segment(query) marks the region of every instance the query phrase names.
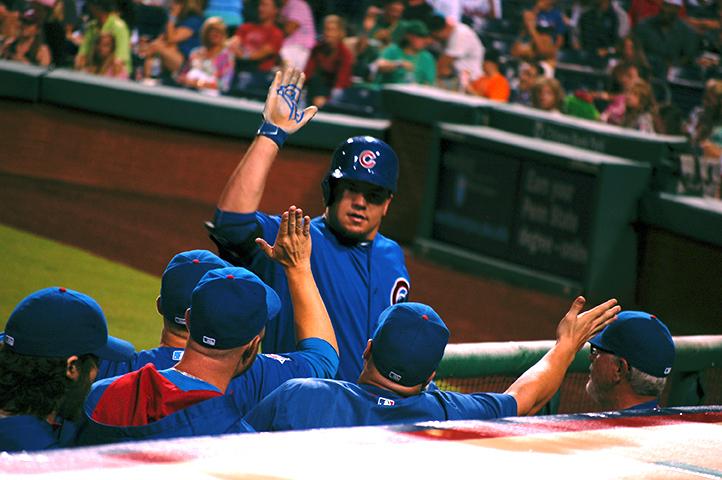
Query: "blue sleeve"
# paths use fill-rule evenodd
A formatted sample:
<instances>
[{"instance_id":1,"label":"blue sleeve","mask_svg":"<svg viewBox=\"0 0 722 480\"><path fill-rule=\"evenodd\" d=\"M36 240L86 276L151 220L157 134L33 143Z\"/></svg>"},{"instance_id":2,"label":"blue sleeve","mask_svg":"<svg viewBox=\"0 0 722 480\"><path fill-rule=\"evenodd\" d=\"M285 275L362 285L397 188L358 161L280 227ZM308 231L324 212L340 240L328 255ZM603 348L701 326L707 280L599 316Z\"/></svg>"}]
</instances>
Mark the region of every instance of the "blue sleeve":
<instances>
[{"instance_id":1,"label":"blue sleeve","mask_svg":"<svg viewBox=\"0 0 722 480\"><path fill-rule=\"evenodd\" d=\"M219 253L222 258L237 266L250 267L255 263L264 259L262 252L255 242L255 238L261 237L270 243L274 241L280 222L280 216L270 216L261 212L243 213L235 213L216 209L213 222L207 224L210 236L219 249Z\"/></svg>"},{"instance_id":2,"label":"blue sleeve","mask_svg":"<svg viewBox=\"0 0 722 480\"><path fill-rule=\"evenodd\" d=\"M490 419L499 418L517 415L517 406L516 399L512 396L507 394L489 393L481 393L463 394L459 393L438 390L430 392L437 397L447 411L447 420Z\"/></svg>"},{"instance_id":3,"label":"blue sleeve","mask_svg":"<svg viewBox=\"0 0 722 480\"><path fill-rule=\"evenodd\" d=\"M247 422L252 428L259 432L275 431L274 427L285 403L284 396L288 388L293 386L293 381L289 381L282 385L265 398L256 406L246 414L243 420Z\"/></svg>"},{"instance_id":4,"label":"blue sleeve","mask_svg":"<svg viewBox=\"0 0 722 480\"><path fill-rule=\"evenodd\" d=\"M102 359L98 365L98 372L95 379L97 381L125 374L133 370L132 365L132 361L129 362L125 361L112 361Z\"/></svg>"},{"instance_id":5,"label":"blue sleeve","mask_svg":"<svg viewBox=\"0 0 722 480\"><path fill-rule=\"evenodd\" d=\"M307 363L311 371L309 377L324 378L334 378L337 372L339 364L339 356L335 349L325 340L318 338L308 338L298 342L298 351L288 355L294 358Z\"/></svg>"},{"instance_id":6,"label":"blue sleeve","mask_svg":"<svg viewBox=\"0 0 722 480\"><path fill-rule=\"evenodd\" d=\"M203 18L195 15L191 15L177 23L177 27L185 27L191 29L195 34L200 31L203 22Z\"/></svg>"}]
</instances>

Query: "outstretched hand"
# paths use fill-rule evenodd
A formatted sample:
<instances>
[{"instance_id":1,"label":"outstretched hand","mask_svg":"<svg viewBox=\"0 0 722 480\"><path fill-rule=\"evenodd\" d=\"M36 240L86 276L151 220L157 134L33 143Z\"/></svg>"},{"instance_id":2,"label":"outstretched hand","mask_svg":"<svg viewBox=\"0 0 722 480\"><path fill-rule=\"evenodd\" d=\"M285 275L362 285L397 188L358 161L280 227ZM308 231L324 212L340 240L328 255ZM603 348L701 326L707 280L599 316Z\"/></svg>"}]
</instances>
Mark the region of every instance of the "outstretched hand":
<instances>
[{"instance_id":1,"label":"outstretched hand","mask_svg":"<svg viewBox=\"0 0 722 480\"><path fill-rule=\"evenodd\" d=\"M264 239L258 237L255 241L269 258L278 262L286 268L306 267L310 269L310 258L312 247L310 232L310 216L304 216L302 209L291 206L288 211L284 212L281 217L281 221L276 239L273 246L269 245Z\"/></svg>"},{"instance_id":2,"label":"outstretched hand","mask_svg":"<svg viewBox=\"0 0 722 480\"><path fill-rule=\"evenodd\" d=\"M268 122L280 128L289 134L293 133L310 121L319 109L312 105L303 110L299 110L298 103L305 80L305 74L294 67L288 66L277 72L269 89L263 113L264 119Z\"/></svg>"},{"instance_id":3,"label":"outstretched hand","mask_svg":"<svg viewBox=\"0 0 722 480\"><path fill-rule=\"evenodd\" d=\"M560 322L557 328L557 340L560 342L565 341L570 342L575 347L577 351L583 347L585 343L610 323L617 319L617 314L621 311L621 307L617 305L617 299L611 299L587 311L581 312L586 302L585 297L578 296L573 302L569 310Z\"/></svg>"}]
</instances>

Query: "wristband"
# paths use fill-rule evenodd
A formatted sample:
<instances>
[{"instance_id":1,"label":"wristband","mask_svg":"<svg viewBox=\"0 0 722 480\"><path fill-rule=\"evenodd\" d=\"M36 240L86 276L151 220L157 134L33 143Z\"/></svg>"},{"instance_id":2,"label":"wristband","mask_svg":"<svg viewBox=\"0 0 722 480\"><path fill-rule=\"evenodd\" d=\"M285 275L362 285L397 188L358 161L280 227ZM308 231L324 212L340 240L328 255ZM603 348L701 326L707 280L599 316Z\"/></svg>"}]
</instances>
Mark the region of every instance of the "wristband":
<instances>
[{"instance_id":1,"label":"wristband","mask_svg":"<svg viewBox=\"0 0 722 480\"><path fill-rule=\"evenodd\" d=\"M279 127L268 122L264 119L259 128L256 135L261 135L266 137L270 139L275 143L281 148L289 134Z\"/></svg>"}]
</instances>

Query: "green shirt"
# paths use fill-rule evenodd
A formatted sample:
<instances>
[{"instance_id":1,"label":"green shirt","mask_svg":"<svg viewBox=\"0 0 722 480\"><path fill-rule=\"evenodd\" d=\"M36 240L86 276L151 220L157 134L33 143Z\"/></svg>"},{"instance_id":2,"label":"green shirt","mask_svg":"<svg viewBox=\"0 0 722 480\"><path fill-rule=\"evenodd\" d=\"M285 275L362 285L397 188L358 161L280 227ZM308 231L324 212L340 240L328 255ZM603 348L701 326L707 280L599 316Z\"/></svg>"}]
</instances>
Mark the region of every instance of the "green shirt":
<instances>
[{"instance_id":1,"label":"green shirt","mask_svg":"<svg viewBox=\"0 0 722 480\"><path fill-rule=\"evenodd\" d=\"M412 55L408 54L396 44L391 44L381 52L380 58L389 61L410 61L415 67L413 71L407 71L404 67L399 67L389 72L378 72L376 79L376 83L413 83L429 85L434 85L436 78L436 64L433 57L428 51L424 50Z\"/></svg>"},{"instance_id":2,"label":"green shirt","mask_svg":"<svg viewBox=\"0 0 722 480\"><path fill-rule=\"evenodd\" d=\"M78 54L84 56L87 60L91 54L94 45L99 33L110 33L115 39L115 57L123 61L128 72L132 71L130 48L130 37L128 28L125 22L115 13L110 13L99 32L98 29L98 24L96 20L89 22L86 29L83 41L79 49Z\"/></svg>"}]
</instances>

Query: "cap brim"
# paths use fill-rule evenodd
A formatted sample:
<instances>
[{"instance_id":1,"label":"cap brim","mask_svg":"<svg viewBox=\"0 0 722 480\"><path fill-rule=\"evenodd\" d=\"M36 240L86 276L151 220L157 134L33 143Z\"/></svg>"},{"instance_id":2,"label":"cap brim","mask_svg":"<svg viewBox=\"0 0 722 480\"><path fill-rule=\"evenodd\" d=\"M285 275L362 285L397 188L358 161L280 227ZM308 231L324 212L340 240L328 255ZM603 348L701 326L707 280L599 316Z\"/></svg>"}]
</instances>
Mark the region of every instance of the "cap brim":
<instances>
[{"instance_id":1,"label":"cap brim","mask_svg":"<svg viewBox=\"0 0 722 480\"><path fill-rule=\"evenodd\" d=\"M134 346L130 343L124 340L112 336L108 336L108 340L107 344L94 352L92 353L102 359L113 361L127 361L135 352Z\"/></svg>"},{"instance_id":2,"label":"cap brim","mask_svg":"<svg viewBox=\"0 0 722 480\"><path fill-rule=\"evenodd\" d=\"M592 346L599 348L603 350L609 350L605 345L602 340L601 335L602 337L602 333L601 332L595 336L588 341Z\"/></svg>"}]
</instances>

